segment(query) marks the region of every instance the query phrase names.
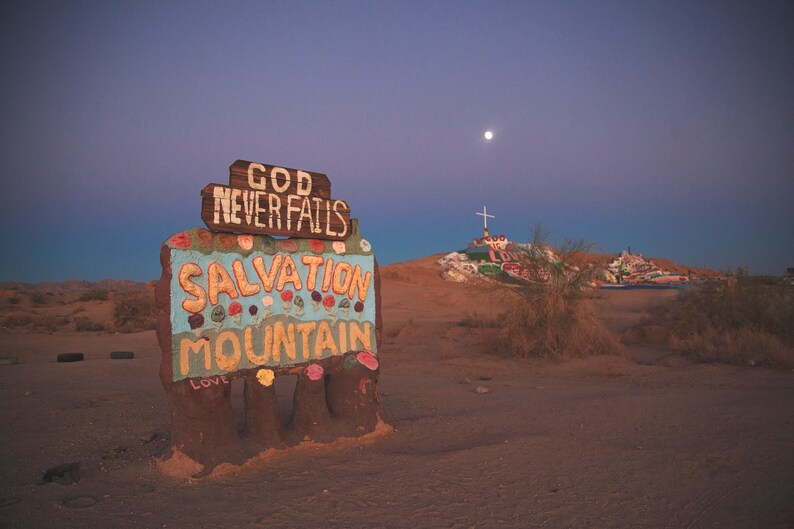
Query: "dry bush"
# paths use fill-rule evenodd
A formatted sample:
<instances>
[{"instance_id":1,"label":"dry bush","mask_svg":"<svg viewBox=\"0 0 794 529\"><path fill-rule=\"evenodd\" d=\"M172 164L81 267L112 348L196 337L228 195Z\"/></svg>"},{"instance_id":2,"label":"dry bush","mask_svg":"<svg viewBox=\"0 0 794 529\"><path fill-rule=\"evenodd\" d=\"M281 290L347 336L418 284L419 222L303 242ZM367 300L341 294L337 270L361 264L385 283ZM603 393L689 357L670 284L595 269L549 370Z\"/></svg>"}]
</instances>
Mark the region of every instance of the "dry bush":
<instances>
[{"instance_id":1,"label":"dry bush","mask_svg":"<svg viewBox=\"0 0 794 529\"><path fill-rule=\"evenodd\" d=\"M157 311L152 296L149 292L131 292L127 293L118 294L114 303L113 312L114 325L123 332L133 332L145 330L151 330L156 327Z\"/></svg>"},{"instance_id":2,"label":"dry bush","mask_svg":"<svg viewBox=\"0 0 794 529\"><path fill-rule=\"evenodd\" d=\"M23 313L14 312L7 314L3 320L3 326L9 328L14 328L25 327L29 325L33 322L33 317L29 314Z\"/></svg>"},{"instance_id":3,"label":"dry bush","mask_svg":"<svg viewBox=\"0 0 794 529\"><path fill-rule=\"evenodd\" d=\"M547 289L542 293L530 299L523 297L516 300L504 318L504 323L496 344L497 351L515 356L563 359L606 354L622 354L622 348L616 337L606 329L596 317L586 300L575 300L567 299L552 289Z\"/></svg>"},{"instance_id":4,"label":"dry bush","mask_svg":"<svg viewBox=\"0 0 794 529\"><path fill-rule=\"evenodd\" d=\"M684 352L694 360L698 362L711 362L726 363L738 365L761 365L769 367L789 369L794 367L794 350L773 335L761 331L745 328L734 331L721 331L711 328L697 334L692 334L682 338L674 334L671 339L671 345L674 349Z\"/></svg>"},{"instance_id":5,"label":"dry bush","mask_svg":"<svg viewBox=\"0 0 794 529\"><path fill-rule=\"evenodd\" d=\"M489 317L479 314L476 310L472 313L467 312L464 318L457 322L457 326L469 328L497 328L501 327L503 323L504 315L500 315L499 317Z\"/></svg>"},{"instance_id":6,"label":"dry bush","mask_svg":"<svg viewBox=\"0 0 794 529\"><path fill-rule=\"evenodd\" d=\"M29 297L33 305L42 305L47 302L47 298L45 294L41 292L30 292Z\"/></svg>"},{"instance_id":7,"label":"dry bush","mask_svg":"<svg viewBox=\"0 0 794 529\"><path fill-rule=\"evenodd\" d=\"M79 332L87 332L104 331L106 326L103 323L95 322L84 316L74 318L75 330Z\"/></svg>"},{"instance_id":8,"label":"dry bush","mask_svg":"<svg viewBox=\"0 0 794 529\"><path fill-rule=\"evenodd\" d=\"M83 293L79 296L78 300L83 302L92 301L107 301L109 296L107 290L96 289L92 289Z\"/></svg>"},{"instance_id":9,"label":"dry bush","mask_svg":"<svg viewBox=\"0 0 794 529\"><path fill-rule=\"evenodd\" d=\"M68 323L68 318L60 317L53 315L39 315L33 322L33 326L38 329L43 329L52 332L56 331L58 326L64 325Z\"/></svg>"},{"instance_id":10,"label":"dry bush","mask_svg":"<svg viewBox=\"0 0 794 529\"><path fill-rule=\"evenodd\" d=\"M16 305L20 303L22 300L21 296L16 295L12 295L7 299L8 303L12 305Z\"/></svg>"},{"instance_id":11,"label":"dry bush","mask_svg":"<svg viewBox=\"0 0 794 529\"><path fill-rule=\"evenodd\" d=\"M670 311L670 320L673 327L671 346L698 361L719 362L738 364L766 365L771 367L794 368L794 290L777 279L750 276L741 270L723 283L709 283L701 288L684 293Z\"/></svg>"},{"instance_id":12,"label":"dry bush","mask_svg":"<svg viewBox=\"0 0 794 529\"><path fill-rule=\"evenodd\" d=\"M497 351L515 356L563 359L605 354L622 354L622 348L617 338L604 327L594 314L588 299L595 270L589 267L579 268L570 264L579 260L593 247L581 241L567 241L555 250L557 260L550 260L542 250L548 247L542 228L536 226L533 244L534 251L526 252L524 264L546 280L522 285L512 290L515 294L512 304L504 318L504 323L496 345Z\"/></svg>"}]
</instances>

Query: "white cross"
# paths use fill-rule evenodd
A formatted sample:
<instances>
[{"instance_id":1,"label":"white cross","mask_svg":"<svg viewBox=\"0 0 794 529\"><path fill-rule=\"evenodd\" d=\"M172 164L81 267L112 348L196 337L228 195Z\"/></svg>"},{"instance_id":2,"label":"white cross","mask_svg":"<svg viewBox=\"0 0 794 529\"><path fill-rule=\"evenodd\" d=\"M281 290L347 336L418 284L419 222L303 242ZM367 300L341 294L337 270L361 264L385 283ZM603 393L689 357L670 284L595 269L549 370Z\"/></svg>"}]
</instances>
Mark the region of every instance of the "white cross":
<instances>
[{"instance_id":1,"label":"white cross","mask_svg":"<svg viewBox=\"0 0 794 529\"><path fill-rule=\"evenodd\" d=\"M475 214L483 217L484 223L484 232L487 233L487 218L495 218L495 216L487 214L487 210L485 206L483 208L483 213L477 212Z\"/></svg>"}]
</instances>

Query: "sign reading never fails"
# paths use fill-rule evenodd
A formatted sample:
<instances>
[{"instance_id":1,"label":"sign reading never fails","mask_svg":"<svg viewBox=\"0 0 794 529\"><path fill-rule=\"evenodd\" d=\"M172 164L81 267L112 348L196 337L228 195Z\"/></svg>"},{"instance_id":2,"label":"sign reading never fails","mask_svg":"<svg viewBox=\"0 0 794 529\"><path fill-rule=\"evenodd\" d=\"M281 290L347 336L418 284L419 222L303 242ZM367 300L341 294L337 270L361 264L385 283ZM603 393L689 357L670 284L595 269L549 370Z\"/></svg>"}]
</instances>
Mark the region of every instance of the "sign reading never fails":
<instances>
[{"instance_id":1,"label":"sign reading never fails","mask_svg":"<svg viewBox=\"0 0 794 529\"><path fill-rule=\"evenodd\" d=\"M230 185L209 184L202 191L202 219L209 228L216 231L337 240L343 240L350 235L350 208L345 201L331 198L331 182L325 174L274 166L268 166L262 163L237 160L230 167Z\"/></svg>"}]
</instances>

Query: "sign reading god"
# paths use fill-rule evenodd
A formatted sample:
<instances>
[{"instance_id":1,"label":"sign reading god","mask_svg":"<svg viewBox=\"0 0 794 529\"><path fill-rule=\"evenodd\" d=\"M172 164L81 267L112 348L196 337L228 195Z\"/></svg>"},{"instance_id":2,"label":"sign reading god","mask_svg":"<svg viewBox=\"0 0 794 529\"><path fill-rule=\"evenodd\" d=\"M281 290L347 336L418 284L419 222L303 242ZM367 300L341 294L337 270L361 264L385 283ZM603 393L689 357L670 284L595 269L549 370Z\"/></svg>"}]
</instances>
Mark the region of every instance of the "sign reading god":
<instances>
[{"instance_id":1,"label":"sign reading god","mask_svg":"<svg viewBox=\"0 0 794 529\"><path fill-rule=\"evenodd\" d=\"M376 328L375 260L368 242L355 234L342 241L325 241L318 239L275 240L268 236L213 234L198 227L171 236L166 242L172 274L170 280L170 302L173 381L189 378L223 375L241 370L265 367L273 368L293 366L361 350L377 354Z\"/></svg>"},{"instance_id":2,"label":"sign reading god","mask_svg":"<svg viewBox=\"0 0 794 529\"><path fill-rule=\"evenodd\" d=\"M287 168L260 163L237 160L230 167L229 185L209 184L202 191L202 219L210 229L227 232L276 235L334 240L344 240L350 233L350 208L345 201L331 198L331 182L325 174Z\"/></svg>"}]
</instances>

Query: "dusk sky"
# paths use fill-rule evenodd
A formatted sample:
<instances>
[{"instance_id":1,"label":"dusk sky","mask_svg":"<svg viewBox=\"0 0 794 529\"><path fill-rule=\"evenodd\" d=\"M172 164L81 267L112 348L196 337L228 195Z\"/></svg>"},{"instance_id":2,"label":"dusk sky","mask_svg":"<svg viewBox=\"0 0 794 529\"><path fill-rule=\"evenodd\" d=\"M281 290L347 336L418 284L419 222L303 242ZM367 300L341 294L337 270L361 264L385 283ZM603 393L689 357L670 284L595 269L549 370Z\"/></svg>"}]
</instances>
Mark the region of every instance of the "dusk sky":
<instances>
[{"instance_id":1,"label":"dusk sky","mask_svg":"<svg viewBox=\"0 0 794 529\"><path fill-rule=\"evenodd\" d=\"M525 242L540 222L556 241L567 237L592 241L599 251L616 253L630 245L635 253L669 258L687 265L721 269L745 266L753 273L782 274L794 258L794 2L557 1L545 2L4 2L0 12L2 64L2 141L0 145L2 249L0 280L32 281L103 278L153 280L160 276L159 246L171 234L201 223L201 190L208 182L228 183L228 165L240 158L328 174L335 198L346 200L382 265L462 248L482 231L482 219L473 214L487 205L491 231Z\"/></svg>"}]
</instances>

